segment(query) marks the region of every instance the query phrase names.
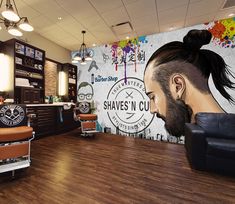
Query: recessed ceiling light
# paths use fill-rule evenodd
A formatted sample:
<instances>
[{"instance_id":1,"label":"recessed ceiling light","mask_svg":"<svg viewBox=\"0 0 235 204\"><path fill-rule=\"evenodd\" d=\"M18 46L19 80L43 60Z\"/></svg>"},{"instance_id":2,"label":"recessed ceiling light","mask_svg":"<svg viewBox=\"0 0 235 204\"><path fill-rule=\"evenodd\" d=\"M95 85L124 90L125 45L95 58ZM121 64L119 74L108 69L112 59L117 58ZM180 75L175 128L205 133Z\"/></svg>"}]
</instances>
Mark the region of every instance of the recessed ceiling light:
<instances>
[{"instance_id":1,"label":"recessed ceiling light","mask_svg":"<svg viewBox=\"0 0 235 204\"><path fill-rule=\"evenodd\" d=\"M234 13L231 13L227 16L231 17L235 15Z\"/></svg>"},{"instance_id":2,"label":"recessed ceiling light","mask_svg":"<svg viewBox=\"0 0 235 204\"><path fill-rule=\"evenodd\" d=\"M126 39L129 39L131 37L127 36L126 35Z\"/></svg>"},{"instance_id":3,"label":"recessed ceiling light","mask_svg":"<svg viewBox=\"0 0 235 204\"><path fill-rule=\"evenodd\" d=\"M168 29L170 30L174 30L175 28L176 27L172 26Z\"/></svg>"},{"instance_id":4,"label":"recessed ceiling light","mask_svg":"<svg viewBox=\"0 0 235 204\"><path fill-rule=\"evenodd\" d=\"M97 45L94 43L91 45L94 47Z\"/></svg>"},{"instance_id":5,"label":"recessed ceiling light","mask_svg":"<svg viewBox=\"0 0 235 204\"><path fill-rule=\"evenodd\" d=\"M58 17L58 20L62 20L62 17Z\"/></svg>"}]
</instances>

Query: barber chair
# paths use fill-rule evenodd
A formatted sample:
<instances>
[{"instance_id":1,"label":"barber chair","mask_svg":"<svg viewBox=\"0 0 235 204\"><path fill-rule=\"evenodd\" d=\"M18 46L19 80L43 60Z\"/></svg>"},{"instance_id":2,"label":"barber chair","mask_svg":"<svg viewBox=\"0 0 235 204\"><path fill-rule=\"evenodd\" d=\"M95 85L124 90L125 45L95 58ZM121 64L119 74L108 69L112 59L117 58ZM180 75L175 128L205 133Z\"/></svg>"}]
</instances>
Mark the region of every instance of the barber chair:
<instances>
[{"instance_id":1,"label":"barber chair","mask_svg":"<svg viewBox=\"0 0 235 204\"><path fill-rule=\"evenodd\" d=\"M95 114L79 114L79 116L78 116L81 123L81 127L82 133L81 135L86 137L87 136L93 136L95 132L96 133L98 132L97 129L96 125L97 123L96 124L97 119L97 115Z\"/></svg>"},{"instance_id":2,"label":"barber chair","mask_svg":"<svg viewBox=\"0 0 235 204\"><path fill-rule=\"evenodd\" d=\"M2 105L0 108L0 173L12 171L12 177L14 177L15 170L23 168L29 167L31 162L30 157L30 150L31 140L34 139L34 133L29 121L31 117L34 117L34 115L30 114L27 121L26 108L24 104L24 106L18 105Z\"/></svg>"},{"instance_id":3,"label":"barber chair","mask_svg":"<svg viewBox=\"0 0 235 204\"><path fill-rule=\"evenodd\" d=\"M185 128L185 144L186 154L190 164L193 169L200 170L206 170L213 171L224 174L235 175L235 114L219 113L198 113L195 117L195 124L186 123Z\"/></svg>"},{"instance_id":4,"label":"barber chair","mask_svg":"<svg viewBox=\"0 0 235 204\"><path fill-rule=\"evenodd\" d=\"M81 132L82 132L81 136L87 137L88 136L93 136L95 132L96 133L98 132L97 129L97 115L95 114L91 114L90 108L90 104L87 102L81 102L77 104L77 105L74 109L74 119L81 122Z\"/></svg>"}]
</instances>

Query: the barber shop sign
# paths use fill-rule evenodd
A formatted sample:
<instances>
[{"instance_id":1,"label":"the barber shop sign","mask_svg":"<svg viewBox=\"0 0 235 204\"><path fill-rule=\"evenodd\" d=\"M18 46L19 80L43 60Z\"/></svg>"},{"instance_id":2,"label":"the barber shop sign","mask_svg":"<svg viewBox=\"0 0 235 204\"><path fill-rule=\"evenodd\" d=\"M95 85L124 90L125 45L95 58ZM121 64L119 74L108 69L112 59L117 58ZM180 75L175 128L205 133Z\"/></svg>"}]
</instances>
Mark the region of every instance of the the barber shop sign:
<instances>
[{"instance_id":1,"label":"the barber shop sign","mask_svg":"<svg viewBox=\"0 0 235 204\"><path fill-rule=\"evenodd\" d=\"M24 109L20 106L16 105L4 105L6 106L2 106L0 110L0 122L7 126L14 126L18 125L23 121L25 117L25 113Z\"/></svg>"},{"instance_id":2,"label":"the barber shop sign","mask_svg":"<svg viewBox=\"0 0 235 204\"><path fill-rule=\"evenodd\" d=\"M125 79L121 79L114 84L108 93L107 98L104 102L103 107L113 125L121 131L127 133L137 133L142 131L149 126L153 119L153 115L150 112L150 106L149 101L146 95L143 81L137 78L128 77L125 84Z\"/></svg>"}]
</instances>

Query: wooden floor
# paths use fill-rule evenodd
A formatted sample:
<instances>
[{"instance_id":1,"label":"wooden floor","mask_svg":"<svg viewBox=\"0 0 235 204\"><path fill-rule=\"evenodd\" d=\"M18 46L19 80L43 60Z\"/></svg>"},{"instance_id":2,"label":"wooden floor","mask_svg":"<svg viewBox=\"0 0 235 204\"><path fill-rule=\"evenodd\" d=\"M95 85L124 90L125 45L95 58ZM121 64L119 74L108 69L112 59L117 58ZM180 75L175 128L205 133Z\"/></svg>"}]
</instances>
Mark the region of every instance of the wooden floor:
<instances>
[{"instance_id":1,"label":"wooden floor","mask_svg":"<svg viewBox=\"0 0 235 204\"><path fill-rule=\"evenodd\" d=\"M0 204L31 204L38 203L43 204L66 203L83 204L145 204L158 203L162 204L167 203L198 203L202 204L209 203L235 203L235 178L204 172L192 171L186 159L183 145L172 144L148 140L135 139L121 136L98 134L93 138L81 138L76 130L75 131L62 135L46 137L32 142L32 165L27 169L21 170L16 172L16 178L11 180L11 173L5 173L0 175Z\"/></svg>"}]
</instances>

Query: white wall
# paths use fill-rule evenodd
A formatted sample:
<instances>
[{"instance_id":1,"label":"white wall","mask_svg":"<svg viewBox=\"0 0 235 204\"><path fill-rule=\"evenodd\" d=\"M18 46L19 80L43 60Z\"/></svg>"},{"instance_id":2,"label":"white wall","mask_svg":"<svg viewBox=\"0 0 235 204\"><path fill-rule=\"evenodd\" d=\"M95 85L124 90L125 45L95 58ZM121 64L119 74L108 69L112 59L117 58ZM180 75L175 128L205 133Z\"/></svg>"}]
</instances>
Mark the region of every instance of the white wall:
<instances>
[{"instance_id":1,"label":"white wall","mask_svg":"<svg viewBox=\"0 0 235 204\"><path fill-rule=\"evenodd\" d=\"M49 58L62 63L70 63L71 61L71 55L70 51L56 44L49 40L48 40L35 32L29 32L31 33L24 32L22 37L16 39L22 40L29 44L39 48L46 51L46 58ZM15 37L9 34L8 34L4 28L3 27L1 31L0 29L0 41L5 41L13 38Z\"/></svg>"}]
</instances>

